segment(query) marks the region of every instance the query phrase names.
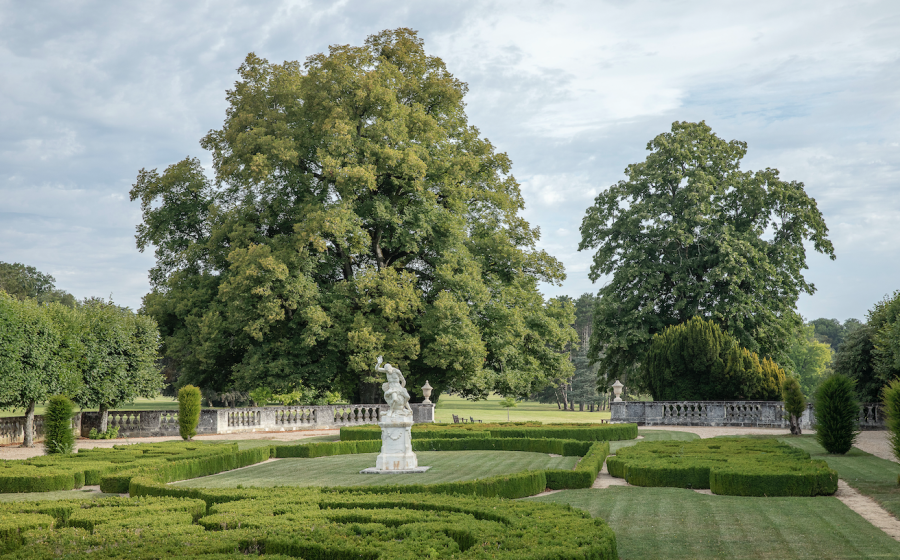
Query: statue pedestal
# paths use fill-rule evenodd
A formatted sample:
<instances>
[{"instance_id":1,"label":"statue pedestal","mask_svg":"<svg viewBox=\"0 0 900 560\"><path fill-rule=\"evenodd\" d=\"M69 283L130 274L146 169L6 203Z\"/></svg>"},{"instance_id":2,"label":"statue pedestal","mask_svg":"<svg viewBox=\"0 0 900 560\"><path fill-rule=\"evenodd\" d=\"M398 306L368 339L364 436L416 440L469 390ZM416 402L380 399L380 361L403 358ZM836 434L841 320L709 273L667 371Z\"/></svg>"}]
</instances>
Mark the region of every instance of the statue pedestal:
<instances>
[{"instance_id":1,"label":"statue pedestal","mask_svg":"<svg viewBox=\"0 0 900 560\"><path fill-rule=\"evenodd\" d=\"M426 471L431 467L418 467L416 454L412 451L411 438L411 429L413 422L411 417L388 417L378 423L382 431L382 446L381 451L377 458L375 467L359 471L363 474L396 474L417 473Z\"/></svg>"}]
</instances>

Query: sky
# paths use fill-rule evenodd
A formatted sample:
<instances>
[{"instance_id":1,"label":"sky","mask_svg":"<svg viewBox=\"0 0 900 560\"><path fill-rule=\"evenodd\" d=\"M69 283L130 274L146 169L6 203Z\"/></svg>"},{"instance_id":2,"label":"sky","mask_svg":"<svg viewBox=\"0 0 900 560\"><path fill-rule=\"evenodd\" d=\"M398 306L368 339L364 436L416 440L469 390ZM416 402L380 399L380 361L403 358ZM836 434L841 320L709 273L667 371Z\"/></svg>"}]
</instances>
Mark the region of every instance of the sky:
<instances>
[{"instance_id":1,"label":"sky","mask_svg":"<svg viewBox=\"0 0 900 560\"><path fill-rule=\"evenodd\" d=\"M823 214L838 258L832 261L809 248L807 277L817 288L815 295L802 295L797 306L804 318L863 318L871 306L900 285L900 1L588 1L369 1L27 2L0 0L0 261L25 263L54 276L58 287L82 297L106 297L137 310L149 286L147 275L154 255L136 250L133 233L141 218L138 202L130 202L128 193L140 168L160 170L191 155L210 168L211 156L198 145L201 137L224 122L227 91L237 78L236 69L250 51L273 62L304 59L337 44L361 45L369 34L404 26L418 30L428 54L440 57L455 76L468 83L467 112L470 123L511 159L526 202L524 217L542 230L541 247L564 262L568 276L562 286L542 285L546 297L598 291L587 276L593 253L577 251L580 221L598 193L625 177L625 166L645 159L647 142L677 121L706 121L720 138L748 142L743 169L778 168L783 179L801 181Z\"/></svg>"}]
</instances>

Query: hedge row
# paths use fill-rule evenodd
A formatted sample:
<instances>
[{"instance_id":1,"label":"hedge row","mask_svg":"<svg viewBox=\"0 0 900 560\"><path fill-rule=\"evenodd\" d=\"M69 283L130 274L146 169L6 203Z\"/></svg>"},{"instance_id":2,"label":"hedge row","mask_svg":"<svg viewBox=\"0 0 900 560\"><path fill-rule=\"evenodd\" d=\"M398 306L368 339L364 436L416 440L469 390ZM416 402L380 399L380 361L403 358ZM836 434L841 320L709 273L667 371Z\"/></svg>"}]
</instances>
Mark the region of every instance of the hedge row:
<instances>
[{"instance_id":1,"label":"hedge row","mask_svg":"<svg viewBox=\"0 0 900 560\"><path fill-rule=\"evenodd\" d=\"M336 455L379 452L381 448L380 436L378 440L370 441L348 441L285 445L277 445L273 446L272 456L278 458L312 458Z\"/></svg>"},{"instance_id":2,"label":"hedge row","mask_svg":"<svg viewBox=\"0 0 900 560\"><path fill-rule=\"evenodd\" d=\"M462 437L472 437L466 434L488 432L492 438L536 438L569 439L583 441L614 441L634 439L638 436L637 424L609 424L605 425L589 424L574 424L507 423L503 424L418 424L413 426L412 431L413 439L444 439ZM340 428L340 440L345 441L380 439L380 428L376 426L355 426ZM484 439L481 435L476 437Z\"/></svg>"},{"instance_id":3,"label":"hedge row","mask_svg":"<svg viewBox=\"0 0 900 560\"><path fill-rule=\"evenodd\" d=\"M472 439L467 438L463 439L430 439L412 440L413 451L452 451L477 450L519 451L555 454L565 456L584 456L593 444L589 442L572 440L552 439L511 438L507 439L502 438Z\"/></svg>"},{"instance_id":4,"label":"hedge row","mask_svg":"<svg viewBox=\"0 0 900 560\"><path fill-rule=\"evenodd\" d=\"M608 459L607 464L611 476L623 478L630 484L638 486L661 486L710 489L716 494L750 496L812 496L833 494L837 488L837 473L823 461L813 461L806 452L775 440L757 440L738 438L718 438L686 442L647 442L619 450L617 455Z\"/></svg>"},{"instance_id":5,"label":"hedge row","mask_svg":"<svg viewBox=\"0 0 900 560\"><path fill-rule=\"evenodd\" d=\"M0 461L0 493L39 492L74 489L87 485L103 485L102 481L124 471L130 471L138 467L147 468L175 461L193 460L215 457L229 457L237 452L237 444L204 444L181 442L168 442L164 444L117 445L112 449L82 450L75 454L67 455L47 455L20 461ZM128 490L109 490L123 493Z\"/></svg>"},{"instance_id":6,"label":"hedge row","mask_svg":"<svg viewBox=\"0 0 900 560\"><path fill-rule=\"evenodd\" d=\"M174 488L151 482L158 493L180 494L187 489L202 494L201 499L172 497L115 498L90 501L0 503L0 551L14 551L17 558L83 557L144 559L177 557L214 558L244 558L251 554L265 554L265 558L346 559L492 558L512 560L539 559L617 559L616 539L611 529L601 520L591 518L587 513L552 504L504 501L494 498L421 494L330 492L306 488L273 488L223 491Z\"/></svg>"}]
</instances>

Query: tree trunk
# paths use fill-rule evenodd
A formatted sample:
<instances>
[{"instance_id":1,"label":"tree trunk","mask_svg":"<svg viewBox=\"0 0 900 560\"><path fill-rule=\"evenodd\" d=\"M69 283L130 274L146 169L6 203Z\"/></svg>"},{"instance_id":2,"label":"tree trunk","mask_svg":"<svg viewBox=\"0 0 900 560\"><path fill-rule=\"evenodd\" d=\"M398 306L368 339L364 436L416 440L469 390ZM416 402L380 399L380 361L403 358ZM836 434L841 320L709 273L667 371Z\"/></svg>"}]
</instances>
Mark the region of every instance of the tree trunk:
<instances>
[{"instance_id":1,"label":"tree trunk","mask_svg":"<svg viewBox=\"0 0 900 560\"><path fill-rule=\"evenodd\" d=\"M802 433L800 426L800 419L794 415L790 415L789 421L790 423L790 431L792 435L801 435Z\"/></svg>"},{"instance_id":2,"label":"tree trunk","mask_svg":"<svg viewBox=\"0 0 900 560\"><path fill-rule=\"evenodd\" d=\"M99 409L100 417L100 421L99 432L104 433L108 430L108 405L104 404L101 404Z\"/></svg>"},{"instance_id":3,"label":"tree trunk","mask_svg":"<svg viewBox=\"0 0 900 560\"><path fill-rule=\"evenodd\" d=\"M26 409L25 417L24 436L22 447L30 448L34 446L34 416L35 402L31 401Z\"/></svg>"},{"instance_id":4,"label":"tree trunk","mask_svg":"<svg viewBox=\"0 0 900 560\"><path fill-rule=\"evenodd\" d=\"M583 403L579 403L579 411L582 412L584 411L584 403L582 402Z\"/></svg>"},{"instance_id":5,"label":"tree trunk","mask_svg":"<svg viewBox=\"0 0 900 560\"><path fill-rule=\"evenodd\" d=\"M569 409L570 411L574 411L574 401L570 401L569 405Z\"/></svg>"}]
</instances>

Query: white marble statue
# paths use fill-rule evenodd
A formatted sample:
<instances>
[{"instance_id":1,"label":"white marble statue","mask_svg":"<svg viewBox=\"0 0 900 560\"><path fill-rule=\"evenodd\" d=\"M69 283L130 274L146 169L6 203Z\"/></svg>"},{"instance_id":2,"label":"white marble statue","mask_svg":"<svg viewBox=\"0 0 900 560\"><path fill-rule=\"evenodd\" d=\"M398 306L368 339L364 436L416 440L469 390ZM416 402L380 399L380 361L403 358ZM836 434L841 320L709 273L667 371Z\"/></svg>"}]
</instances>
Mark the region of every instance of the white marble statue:
<instances>
[{"instance_id":1,"label":"white marble statue","mask_svg":"<svg viewBox=\"0 0 900 560\"><path fill-rule=\"evenodd\" d=\"M383 357L379 355L375 371L385 373L387 377L387 382L382 385L385 400L389 406L388 417L395 418L412 417L413 412L409 404L410 396L408 392L405 388L406 382L400 370L386 362L383 367L380 367L383 361Z\"/></svg>"}]
</instances>

